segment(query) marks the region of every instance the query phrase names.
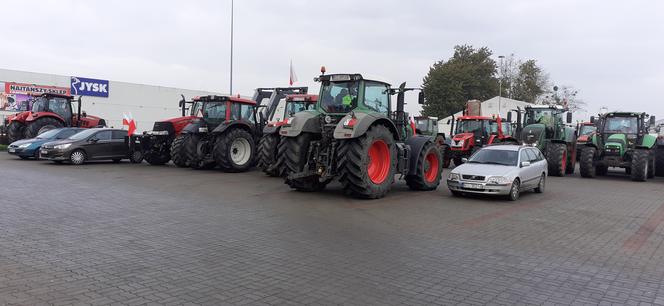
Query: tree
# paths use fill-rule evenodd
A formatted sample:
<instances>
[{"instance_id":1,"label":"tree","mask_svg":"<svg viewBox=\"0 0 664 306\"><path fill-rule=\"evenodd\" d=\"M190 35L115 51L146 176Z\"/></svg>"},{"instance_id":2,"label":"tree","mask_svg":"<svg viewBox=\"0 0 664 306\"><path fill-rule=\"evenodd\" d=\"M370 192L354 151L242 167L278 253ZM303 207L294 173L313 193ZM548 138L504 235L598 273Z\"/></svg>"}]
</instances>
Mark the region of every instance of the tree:
<instances>
[{"instance_id":1,"label":"tree","mask_svg":"<svg viewBox=\"0 0 664 306\"><path fill-rule=\"evenodd\" d=\"M497 67L496 63L491 57L492 51L485 47L477 49L469 45L459 45L454 47L454 55L447 61L442 60L435 63L430 69L423 81L423 89L426 97L423 107L423 114L440 118L448 116L463 109L467 101L472 99L485 100L495 96L498 91L498 80L495 76Z\"/></svg>"},{"instance_id":2,"label":"tree","mask_svg":"<svg viewBox=\"0 0 664 306\"><path fill-rule=\"evenodd\" d=\"M518 72L510 91L510 98L531 103L535 103L539 97L545 93L548 86L548 75L543 72L542 68L536 65L536 61L531 59L520 63L518 66Z\"/></svg>"},{"instance_id":3,"label":"tree","mask_svg":"<svg viewBox=\"0 0 664 306\"><path fill-rule=\"evenodd\" d=\"M572 86L564 85L560 87L554 85L553 90L545 92L548 93L542 97L539 102L542 104L553 105L558 105L567 106L571 112L575 112L582 109L586 104L583 100L577 97L578 92L579 91Z\"/></svg>"}]
</instances>

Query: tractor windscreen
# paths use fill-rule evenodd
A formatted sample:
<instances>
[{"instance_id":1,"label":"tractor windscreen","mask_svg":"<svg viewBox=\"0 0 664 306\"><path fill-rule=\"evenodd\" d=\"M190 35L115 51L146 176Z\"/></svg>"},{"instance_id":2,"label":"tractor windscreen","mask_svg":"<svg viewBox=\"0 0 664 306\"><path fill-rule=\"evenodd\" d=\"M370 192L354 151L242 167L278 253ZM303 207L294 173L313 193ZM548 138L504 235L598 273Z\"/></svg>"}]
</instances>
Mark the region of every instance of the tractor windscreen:
<instances>
[{"instance_id":1,"label":"tractor windscreen","mask_svg":"<svg viewBox=\"0 0 664 306\"><path fill-rule=\"evenodd\" d=\"M288 102L286 106L286 115L289 116L296 113L313 108L313 104L312 103L300 102Z\"/></svg>"},{"instance_id":2,"label":"tractor windscreen","mask_svg":"<svg viewBox=\"0 0 664 306\"><path fill-rule=\"evenodd\" d=\"M582 136L586 136L590 135L596 131L596 127L593 125L583 125L580 130L579 135Z\"/></svg>"},{"instance_id":3,"label":"tractor windscreen","mask_svg":"<svg viewBox=\"0 0 664 306\"><path fill-rule=\"evenodd\" d=\"M427 119L416 119L415 121L417 129L423 132L428 131L429 131L430 128L429 127L430 121Z\"/></svg>"},{"instance_id":4,"label":"tractor windscreen","mask_svg":"<svg viewBox=\"0 0 664 306\"><path fill-rule=\"evenodd\" d=\"M512 133L512 126L510 122L501 121L501 125L502 133L505 135L511 135ZM493 135L498 133L498 125L497 121L491 121L490 124L490 131Z\"/></svg>"},{"instance_id":5,"label":"tractor windscreen","mask_svg":"<svg viewBox=\"0 0 664 306\"><path fill-rule=\"evenodd\" d=\"M330 113L347 113L357 106L358 90L359 85L358 81L330 82L329 81L322 84L321 95L321 106L324 111Z\"/></svg>"},{"instance_id":6,"label":"tractor windscreen","mask_svg":"<svg viewBox=\"0 0 664 306\"><path fill-rule=\"evenodd\" d=\"M206 102L203 107L203 117L209 120L219 121L226 120L226 102Z\"/></svg>"},{"instance_id":7,"label":"tractor windscreen","mask_svg":"<svg viewBox=\"0 0 664 306\"><path fill-rule=\"evenodd\" d=\"M32 106L32 111L35 112L44 112L48 111L48 99L44 97L40 97L36 99L35 99Z\"/></svg>"},{"instance_id":8,"label":"tractor windscreen","mask_svg":"<svg viewBox=\"0 0 664 306\"><path fill-rule=\"evenodd\" d=\"M638 117L607 117L604 126L604 133L615 133L634 134L638 133Z\"/></svg>"},{"instance_id":9,"label":"tractor windscreen","mask_svg":"<svg viewBox=\"0 0 664 306\"><path fill-rule=\"evenodd\" d=\"M458 121L455 134L466 133L473 133L477 131L481 132L483 128L483 121L481 120L462 120Z\"/></svg>"},{"instance_id":10,"label":"tractor windscreen","mask_svg":"<svg viewBox=\"0 0 664 306\"><path fill-rule=\"evenodd\" d=\"M526 112L525 117L525 121L526 125L533 124L543 124L547 126L553 126L554 124L555 117L558 112L553 109L546 108L544 109L531 109Z\"/></svg>"}]
</instances>

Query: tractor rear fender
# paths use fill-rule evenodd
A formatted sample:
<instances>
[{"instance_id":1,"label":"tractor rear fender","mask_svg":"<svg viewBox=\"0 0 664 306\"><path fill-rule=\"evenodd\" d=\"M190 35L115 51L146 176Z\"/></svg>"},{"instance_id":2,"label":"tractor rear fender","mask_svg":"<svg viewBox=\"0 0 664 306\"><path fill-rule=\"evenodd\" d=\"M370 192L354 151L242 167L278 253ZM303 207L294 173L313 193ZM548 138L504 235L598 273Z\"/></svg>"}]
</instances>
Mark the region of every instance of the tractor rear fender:
<instances>
[{"instance_id":1,"label":"tractor rear fender","mask_svg":"<svg viewBox=\"0 0 664 306\"><path fill-rule=\"evenodd\" d=\"M657 136L655 135L649 134L645 134L642 141L639 145L636 146L637 148L650 149L654 147L657 141Z\"/></svg>"},{"instance_id":2,"label":"tractor rear fender","mask_svg":"<svg viewBox=\"0 0 664 306\"><path fill-rule=\"evenodd\" d=\"M416 135L411 137L406 141L406 145L410 146L410 151L408 167L407 175L416 175L417 168L416 170L417 161L423 148L427 143L431 143L432 141L431 137L427 136L420 135Z\"/></svg>"},{"instance_id":3,"label":"tractor rear fender","mask_svg":"<svg viewBox=\"0 0 664 306\"><path fill-rule=\"evenodd\" d=\"M253 135L255 134L253 130L253 124L246 120L235 120L237 121L233 121L225 122L216 127L213 131L210 132L218 134L224 133L227 130L237 128L243 129Z\"/></svg>"},{"instance_id":4,"label":"tractor rear fender","mask_svg":"<svg viewBox=\"0 0 664 306\"><path fill-rule=\"evenodd\" d=\"M377 124L381 124L387 127L392 133L395 140L399 140L399 134L396 127L392 121L383 114L373 113L354 113L352 116L350 113L343 117L337 125L334 131L334 139L348 139L357 138L365 134L370 127ZM431 139L431 136L426 136L426 138Z\"/></svg>"},{"instance_id":5,"label":"tractor rear fender","mask_svg":"<svg viewBox=\"0 0 664 306\"><path fill-rule=\"evenodd\" d=\"M321 129L319 119L320 114L316 112L312 111L303 111L296 113L291 117L286 120L291 122L282 125L279 132L281 136L290 137L295 137L299 135L303 132L306 132L319 134L322 132Z\"/></svg>"},{"instance_id":6,"label":"tractor rear fender","mask_svg":"<svg viewBox=\"0 0 664 306\"><path fill-rule=\"evenodd\" d=\"M272 134L278 133L281 126L279 126L271 125L273 126L267 125L263 128L263 135Z\"/></svg>"},{"instance_id":7,"label":"tractor rear fender","mask_svg":"<svg viewBox=\"0 0 664 306\"><path fill-rule=\"evenodd\" d=\"M182 130L181 133L190 133L192 134L199 133L199 128L201 125L202 124L200 120L194 120L194 121L185 126Z\"/></svg>"},{"instance_id":8,"label":"tractor rear fender","mask_svg":"<svg viewBox=\"0 0 664 306\"><path fill-rule=\"evenodd\" d=\"M30 112L19 112L21 113L14 114L7 117L7 122L10 123L16 121L24 124L26 120L26 119L30 114Z\"/></svg>"}]
</instances>

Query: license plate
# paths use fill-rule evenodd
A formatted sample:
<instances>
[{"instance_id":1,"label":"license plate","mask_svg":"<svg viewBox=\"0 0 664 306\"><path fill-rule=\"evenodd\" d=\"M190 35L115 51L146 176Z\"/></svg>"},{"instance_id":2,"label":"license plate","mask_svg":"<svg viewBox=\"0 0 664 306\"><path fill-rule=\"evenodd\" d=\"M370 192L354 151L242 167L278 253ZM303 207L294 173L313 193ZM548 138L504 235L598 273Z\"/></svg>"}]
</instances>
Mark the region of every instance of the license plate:
<instances>
[{"instance_id":1,"label":"license plate","mask_svg":"<svg viewBox=\"0 0 664 306\"><path fill-rule=\"evenodd\" d=\"M481 184L467 183L463 183L462 186L463 188L474 189L484 189L482 185Z\"/></svg>"},{"instance_id":2,"label":"license plate","mask_svg":"<svg viewBox=\"0 0 664 306\"><path fill-rule=\"evenodd\" d=\"M16 149L14 148L9 148L8 151L10 153L15 153Z\"/></svg>"}]
</instances>

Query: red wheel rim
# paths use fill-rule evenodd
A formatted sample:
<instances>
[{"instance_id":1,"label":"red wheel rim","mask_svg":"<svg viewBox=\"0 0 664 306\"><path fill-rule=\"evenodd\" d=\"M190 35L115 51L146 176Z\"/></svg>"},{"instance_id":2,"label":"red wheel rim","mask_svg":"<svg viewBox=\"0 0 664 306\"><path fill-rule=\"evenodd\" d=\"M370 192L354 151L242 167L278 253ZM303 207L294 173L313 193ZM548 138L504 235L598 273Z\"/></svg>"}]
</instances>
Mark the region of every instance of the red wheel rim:
<instances>
[{"instance_id":1,"label":"red wheel rim","mask_svg":"<svg viewBox=\"0 0 664 306\"><path fill-rule=\"evenodd\" d=\"M435 153L434 152L430 152L426 155L425 162L424 177L427 182L432 182L436 179L438 175L439 161Z\"/></svg>"},{"instance_id":2,"label":"red wheel rim","mask_svg":"<svg viewBox=\"0 0 664 306\"><path fill-rule=\"evenodd\" d=\"M372 182L376 184L380 184L385 181L390 171L391 163L390 152L387 144L382 140L377 140L372 143L369 149L368 153L369 157L369 162L367 170L369 178Z\"/></svg>"},{"instance_id":3,"label":"red wheel rim","mask_svg":"<svg viewBox=\"0 0 664 306\"><path fill-rule=\"evenodd\" d=\"M565 151L563 151L562 158L562 172L564 173L566 169L567 159L567 152Z\"/></svg>"}]
</instances>

